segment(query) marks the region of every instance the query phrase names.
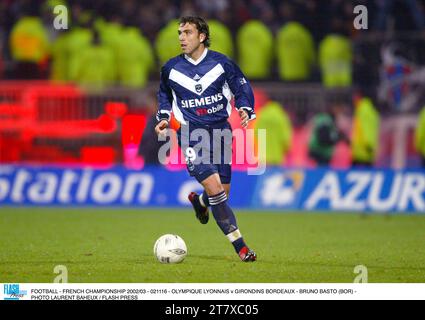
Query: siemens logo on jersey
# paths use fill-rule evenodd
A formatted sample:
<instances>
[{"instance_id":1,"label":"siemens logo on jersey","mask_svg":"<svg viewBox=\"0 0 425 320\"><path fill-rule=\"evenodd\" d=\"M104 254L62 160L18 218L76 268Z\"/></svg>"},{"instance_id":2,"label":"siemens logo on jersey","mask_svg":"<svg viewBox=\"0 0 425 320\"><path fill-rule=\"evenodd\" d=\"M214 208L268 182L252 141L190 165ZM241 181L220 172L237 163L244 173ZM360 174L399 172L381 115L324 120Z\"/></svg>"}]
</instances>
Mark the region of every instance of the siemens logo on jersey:
<instances>
[{"instance_id":1,"label":"siemens logo on jersey","mask_svg":"<svg viewBox=\"0 0 425 320\"><path fill-rule=\"evenodd\" d=\"M182 108L190 108L204 106L219 102L220 101L224 98L222 93L218 93L216 94L211 96L203 97L199 99L195 99L181 100L181 104Z\"/></svg>"}]
</instances>

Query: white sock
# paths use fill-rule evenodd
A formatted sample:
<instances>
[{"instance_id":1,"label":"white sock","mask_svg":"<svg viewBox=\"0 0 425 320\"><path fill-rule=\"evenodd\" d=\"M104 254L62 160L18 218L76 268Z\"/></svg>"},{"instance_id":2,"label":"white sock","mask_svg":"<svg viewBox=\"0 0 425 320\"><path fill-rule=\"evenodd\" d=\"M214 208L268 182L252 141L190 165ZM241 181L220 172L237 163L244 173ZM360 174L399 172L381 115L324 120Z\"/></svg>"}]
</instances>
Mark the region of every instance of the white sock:
<instances>
[{"instance_id":1,"label":"white sock","mask_svg":"<svg viewBox=\"0 0 425 320\"><path fill-rule=\"evenodd\" d=\"M232 243L243 236L241 234L239 230L240 229L237 229L232 232L226 235L226 236L229 240Z\"/></svg>"}]
</instances>

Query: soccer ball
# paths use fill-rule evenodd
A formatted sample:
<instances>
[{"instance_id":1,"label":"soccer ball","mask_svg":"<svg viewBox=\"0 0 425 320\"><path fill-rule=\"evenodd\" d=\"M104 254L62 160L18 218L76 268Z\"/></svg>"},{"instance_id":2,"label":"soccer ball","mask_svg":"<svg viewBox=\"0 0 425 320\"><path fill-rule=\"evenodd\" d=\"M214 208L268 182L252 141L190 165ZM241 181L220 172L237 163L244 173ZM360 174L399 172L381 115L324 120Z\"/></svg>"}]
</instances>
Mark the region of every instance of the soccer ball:
<instances>
[{"instance_id":1,"label":"soccer ball","mask_svg":"<svg viewBox=\"0 0 425 320\"><path fill-rule=\"evenodd\" d=\"M183 239L177 235L170 234L166 234L159 237L154 246L154 254L160 263L179 263L183 261L187 254L187 248L185 243Z\"/></svg>"}]
</instances>

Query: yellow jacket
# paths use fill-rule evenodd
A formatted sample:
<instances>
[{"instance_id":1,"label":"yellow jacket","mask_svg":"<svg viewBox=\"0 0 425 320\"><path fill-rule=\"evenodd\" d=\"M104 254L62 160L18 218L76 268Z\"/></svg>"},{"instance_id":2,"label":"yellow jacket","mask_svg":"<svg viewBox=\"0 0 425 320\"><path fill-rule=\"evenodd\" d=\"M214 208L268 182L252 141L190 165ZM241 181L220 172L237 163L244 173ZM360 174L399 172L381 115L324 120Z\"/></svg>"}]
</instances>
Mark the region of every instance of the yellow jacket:
<instances>
[{"instance_id":1,"label":"yellow jacket","mask_svg":"<svg viewBox=\"0 0 425 320\"><path fill-rule=\"evenodd\" d=\"M281 79L290 81L305 80L309 78L311 73L313 64L315 60L315 51L314 42L310 31L298 22L289 22L282 27L278 32L276 40L277 60L278 61L279 73ZM255 46L252 50L258 50Z\"/></svg>"},{"instance_id":2,"label":"yellow jacket","mask_svg":"<svg viewBox=\"0 0 425 320\"><path fill-rule=\"evenodd\" d=\"M230 58L232 58L234 49L233 46L233 42L231 33L227 27L219 21L215 20L209 20L208 22L210 33L214 39L211 42L211 50L219 52L225 55Z\"/></svg>"},{"instance_id":3,"label":"yellow jacket","mask_svg":"<svg viewBox=\"0 0 425 320\"><path fill-rule=\"evenodd\" d=\"M343 36L330 34L320 43L319 52L319 61L322 74L322 82L327 87L344 87L352 85L352 47L349 39Z\"/></svg>"},{"instance_id":4,"label":"yellow jacket","mask_svg":"<svg viewBox=\"0 0 425 320\"><path fill-rule=\"evenodd\" d=\"M47 59L49 52L49 45L47 33L39 17L23 17L12 28L10 39L10 46L13 59L17 61L39 63Z\"/></svg>"},{"instance_id":5,"label":"yellow jacket","mask_svg":"<svg viewBox=\"0 0 425 320\"><path fill-rule=\"evenodd\" d=\"M239 61L240 67L246 76L251 79L263 79L270 76L271 65L273 57L273 35L266 25L260 21L256 20L251 20L243 25L238 31L237 36L237 41ZM252 48L254 42L255 46L255 49Z\"/></svg>"},{"instance_id":6,"label":"yellow jacket","mask_svg":"<svg viewBox=\"0 0 425 320\"><path fill-rule=\"evenodd\" d=\"M182 53L178 36L177 31L179 25L177 20L171 20L167 25L160 30L156 38L155 43L155 49L161 66L167 62L170 59Z\"/></svg>"},{"instance_id":7,"label":"yellow jacket","mask_svg":"<svg viewBox=\"0 0 425 320\"><path fill-rule=\"evenodd\" d=\"M255 130L264 129L266 130L266 151L263 155L259 149L259 156L262 162L272 165L281 165L284 160L286 155L291 147L292 135L292 126L289 118L283 107L278 102L270 101L262 108L257 117L255 124Z\"/></svg>"},{"instance_id":8,"label":"yellow jacket","mask_svg":"<svg viewBox=\"0 0 425 320\"><path fill-rule=\"evenodd\" d=\"M376 156L379 137L379 122L380 124L379 114L374 107L372 101L368 98L363 98L358 103L355 110L351 144L352 154L353 160L362 162L373 163Z\"/></svg>"},{"instance_id":9,"label":"yellow jacket","mask_svg":"<svg viewBox=\"0 0 425 320\"><path fill-rule=\"evenodd\" d=\"M424 157L425 157L425 108L424 106L419 115L419 117L417 127L415 133L415 147L418 152Z\"/></svg>"}]
</instances>

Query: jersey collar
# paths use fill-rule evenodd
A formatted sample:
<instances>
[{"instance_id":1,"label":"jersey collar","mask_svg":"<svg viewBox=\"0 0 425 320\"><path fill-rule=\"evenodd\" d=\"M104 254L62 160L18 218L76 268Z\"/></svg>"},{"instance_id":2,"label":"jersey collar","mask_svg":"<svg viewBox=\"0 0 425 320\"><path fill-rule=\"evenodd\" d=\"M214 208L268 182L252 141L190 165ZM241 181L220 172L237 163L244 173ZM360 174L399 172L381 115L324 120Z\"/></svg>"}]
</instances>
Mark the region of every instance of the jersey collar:
<instances>
[{"instance_id":1,"label":"jersey collar","mask_svg":"<svg viewBox=\"0 0 425 320\"><path fill-rule=\"evenodd\" d=\"M195 65L197 65L201 62L203 61L203 60L206 56L208 52L208 48L205 48L204 51L200 57L196 61L191 58L187 55L185 54L184 56L187 61Z\"/></svg>"}]
</instances>

